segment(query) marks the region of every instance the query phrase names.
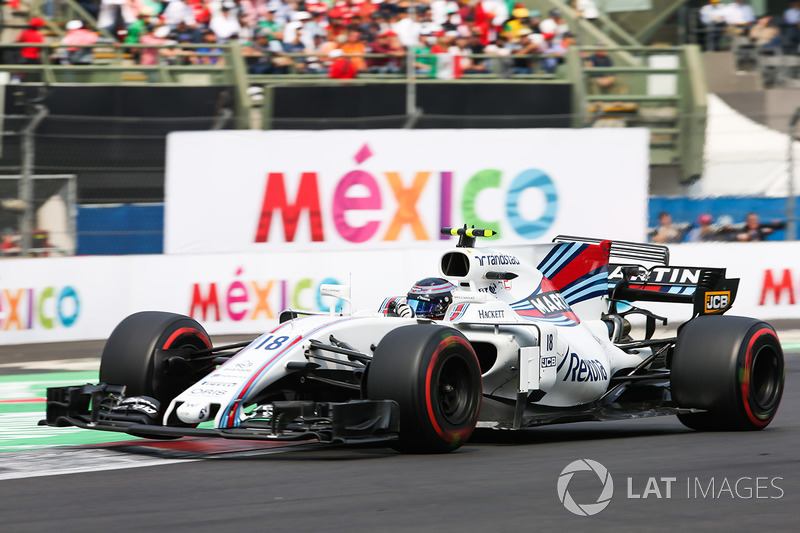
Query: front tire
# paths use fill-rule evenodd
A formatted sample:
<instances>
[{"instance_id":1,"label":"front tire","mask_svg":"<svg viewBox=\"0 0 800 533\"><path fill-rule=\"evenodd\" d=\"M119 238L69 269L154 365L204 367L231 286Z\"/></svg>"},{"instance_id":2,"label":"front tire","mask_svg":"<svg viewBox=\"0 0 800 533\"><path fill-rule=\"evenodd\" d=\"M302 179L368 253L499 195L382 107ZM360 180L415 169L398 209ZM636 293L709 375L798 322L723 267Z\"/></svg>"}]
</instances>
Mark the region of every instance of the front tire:
<instances>
[{"instance_id":1,"label":"front tire","mask_svg":"<svg viewBox=\"0 0 800 533\"><path fill-rule=\"evenodd\" d=\"M671 364L671 387L673 397L680 407L703 409L707 412L678 415L679 420L689 428L699 430L759 430L767 426L775 416L782 396L785 376L784 356L777 336L770 324L752 318L725 316L702 316L688 322L679 333Z\"/></svg>"},{"instance_id":2,"label":"front tire","mask_svg":"<svg viewBox=\"0 0 800 533\"><path fill-rule=\"evenodd\" d=\"M195 320L186 316L172 313L147 311L136 313L124 319L114 330L107 341L101 359L99 378L101 382L126 386L125 396L147 396L155 398L161 405L162 412L178 394L205 375L214 366L192 364L191 353L211 347L211 342L204 328ZM184 348L187 364L176 359L174 364L168 364L157 356L157 350L167 350Z\"/></svg>"},{"instance_id":3,"label":"front tire","mask_svg":"<svg viewBox=\"0 0 800 533\"><path fill-rule=\"evenodd\" d=\"M395 448L401 451L415 453L440 453L452 451L464 444L474 430L479 414L482 396L482 383L478 359L471 345L461 333L447 326L422 324L399 327L387 334L376 347L366 380L366 396L370 399L390 399L398 402L400 414L400 436Z\"/></svg>"}]
</instances>

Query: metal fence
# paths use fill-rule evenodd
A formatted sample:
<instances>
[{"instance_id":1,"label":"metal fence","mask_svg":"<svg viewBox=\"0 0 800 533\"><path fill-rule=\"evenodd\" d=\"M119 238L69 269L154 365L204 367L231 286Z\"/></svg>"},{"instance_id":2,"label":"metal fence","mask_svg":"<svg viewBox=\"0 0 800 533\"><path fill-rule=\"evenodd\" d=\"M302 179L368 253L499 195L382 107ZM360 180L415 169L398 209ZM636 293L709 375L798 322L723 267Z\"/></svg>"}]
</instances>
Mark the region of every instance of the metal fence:
<instances>
[{"instance_id":1,"label":"metal fence","mask_svg":"<svg viewBox=\"0 0 800 533\"><path fill-rule=\"evenodd\" d=\"M46 114L39 117L35 113L28 115L7 115L2 117L3 130L0 163L0 228L3 257L52 256L104 253L160 253L162 238L166 137L170 131L209 130L220 126L220 117L181 118L109 117ZM131 203L140 206L130 210Z\"/></svg>"},{"instance_id":2,"label":"metal fence","mask_svg":"<svg viewBox=\"0 0 800 533\"><path fill-rule=\"evenodd\" d=\"M210 130L219 125L219 117L186 118L182 119L69 116L49 114L31 128L36 116L16 115L3 117L2 155L0 159L0 225L7 256L85 254L160 253L162 249L166 137L170 131ZM617 127L620 119L612 116L624 113L624 108L595 119L593 127ZM786 151L757 154L764 163L786 163ZM348 121L347 127L374 128L374 116ZM658 194L682 194L678 189L660 190L655 172L651 178L651 190ZM741 142L747 131L725 131L726 138ZM503 117L508 128L531 117ZM672 115L669 120L690 121L699 117ZM220 154L198 154L199 157L225 157ZM279 127L295 127L299 124L275 124ZM398 114L398 123L409 118ZM445 117L440 118L461 120L465 117Z\"/></svg>"},{"instance_id":3,"label":"metal fence","mask_svg":"<svg viewBox=\"0 0 800 533\"><path fill-rule=\"evenodd\" d=\"M76 226L77 207L76 186L76 175L0 175L0 226L2 233L2 256L7 257L25 257L30 256L45 257L73 255L77 245Z\"/></svg>"}]
</instances>

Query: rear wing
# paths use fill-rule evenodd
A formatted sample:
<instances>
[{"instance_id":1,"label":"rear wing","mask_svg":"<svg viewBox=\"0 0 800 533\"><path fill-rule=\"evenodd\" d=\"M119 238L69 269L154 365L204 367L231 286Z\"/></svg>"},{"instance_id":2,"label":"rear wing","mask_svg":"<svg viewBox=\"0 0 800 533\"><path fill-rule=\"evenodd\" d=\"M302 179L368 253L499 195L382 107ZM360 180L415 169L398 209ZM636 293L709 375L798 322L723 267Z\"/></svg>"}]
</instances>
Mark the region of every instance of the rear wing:
<instances>
[{"instance_id":1,"label":"rear wing","mask_svg":"<svg viewBox=\"0 0 800 533\"><path fill-rule=\"evenodd\" d=\"M615 265L609 279L609 298L612 303L621 302L643 301L693 304L694 316L709 314L722 314L731 307L738 291L739 278L726 278L726 268L671 267L667 266L655 267L648 270L638 265Z\"/></svg>"},{"instance_id":2,"label":"rear wing","mask_svg":"<svg viewBox=\"0 0 800 533\"><path fill-rule=\"evenodd\" d=\"M669 249L665 246L646 243L637 243L622 241L610 241L608 292L612 312L616 312L616 302L626 302L643 301L693 304L694 316L709 314L721 314L730 309L738 291L739 278L726 278L726 269L677 266L669 266ZM566 236L557 236L554 242L573 242L598 243L603 241L599 239ZM628 263L631 259L639 263ZM640 263L650 264L649 268Z\"/></svg>"}]
</instances>

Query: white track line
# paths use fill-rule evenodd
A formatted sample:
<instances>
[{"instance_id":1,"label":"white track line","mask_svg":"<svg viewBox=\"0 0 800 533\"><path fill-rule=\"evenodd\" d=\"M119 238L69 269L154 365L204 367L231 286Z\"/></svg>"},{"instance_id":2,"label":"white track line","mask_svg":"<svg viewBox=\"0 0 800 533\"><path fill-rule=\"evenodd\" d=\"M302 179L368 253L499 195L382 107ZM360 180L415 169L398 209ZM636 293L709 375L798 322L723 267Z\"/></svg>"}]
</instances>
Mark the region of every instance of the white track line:
<instances>
[{"instance_id":1,"label":"white track line","mask_svg":"<svg viewBox=\"0 0 800 533\"><path fill-rule=\"evenodd\" d=\"M112 450L93 448L73 448L56 447L20 452L10 452L0 453L0 481L17 479L98 472L196 462L218 458L241 456L246 452L236 452L200 458L155 458L151 456L144 457L127 452L117 452ZM251 451L246 455L268 455L288 452L293 450L285 448L280 449Z\"/></svg>"},{"instance_id":2,"label":"white track line","mask_svg":"<svg viewBox=\"0 0 800 533\"><path fill-rule=\"evenodd\" d=\"M99 358L81 358L79 359L68 359L41 361L23 361L0 364L0 369L5 368L11 368L25 370L62 372L85 371L95 371L99 369L100 362Z\"/></svg>"}]
</instances>

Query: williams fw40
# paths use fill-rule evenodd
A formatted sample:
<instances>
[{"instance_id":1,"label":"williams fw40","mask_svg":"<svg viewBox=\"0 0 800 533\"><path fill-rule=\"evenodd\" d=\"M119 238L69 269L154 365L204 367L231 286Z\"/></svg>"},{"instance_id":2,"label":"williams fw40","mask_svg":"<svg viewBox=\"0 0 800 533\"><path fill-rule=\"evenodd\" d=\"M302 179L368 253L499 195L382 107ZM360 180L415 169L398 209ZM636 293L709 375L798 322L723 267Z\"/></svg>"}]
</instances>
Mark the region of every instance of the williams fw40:
<instances>
[{"instance_id":1,"label":"williams fw40","mask_svg":"<svg viewBox=\"0 0 800 533\"><path fill-rule=\"evenodd\" d=\"M773 327L757 319L726 315L735 299L739 280L726 278L724 268L670 267L668 249L662 246L561 236L548 244L503 249L477 248L475 238L492 235L492 231L462 228L442 230L459 238L458 244L440 257L437 276L416 282L407 295L387 298L374 310L335 314L286 309L278 326L248 343L213 347L203 327L190 317L162 312L139 312L122 321L108 339L102 357L98 384L48 389L45 424L122 432L157 439L194 436L281 441L315 440L328 443L385 443L405 452L450 452L465 443L476 426L515 429L555 423L676 415L688 427L699 430L756 430L765 428L776 414L784 386L784 355ZM659 338L654 333L667 321L642 307L642 302L668 302L687 306L687 318L674 337ZM322 294L348 299L349 286L322 286ZM631 338L630 316L638 314L645 325L641 338Z\"/></svg>"}]
</instances>

